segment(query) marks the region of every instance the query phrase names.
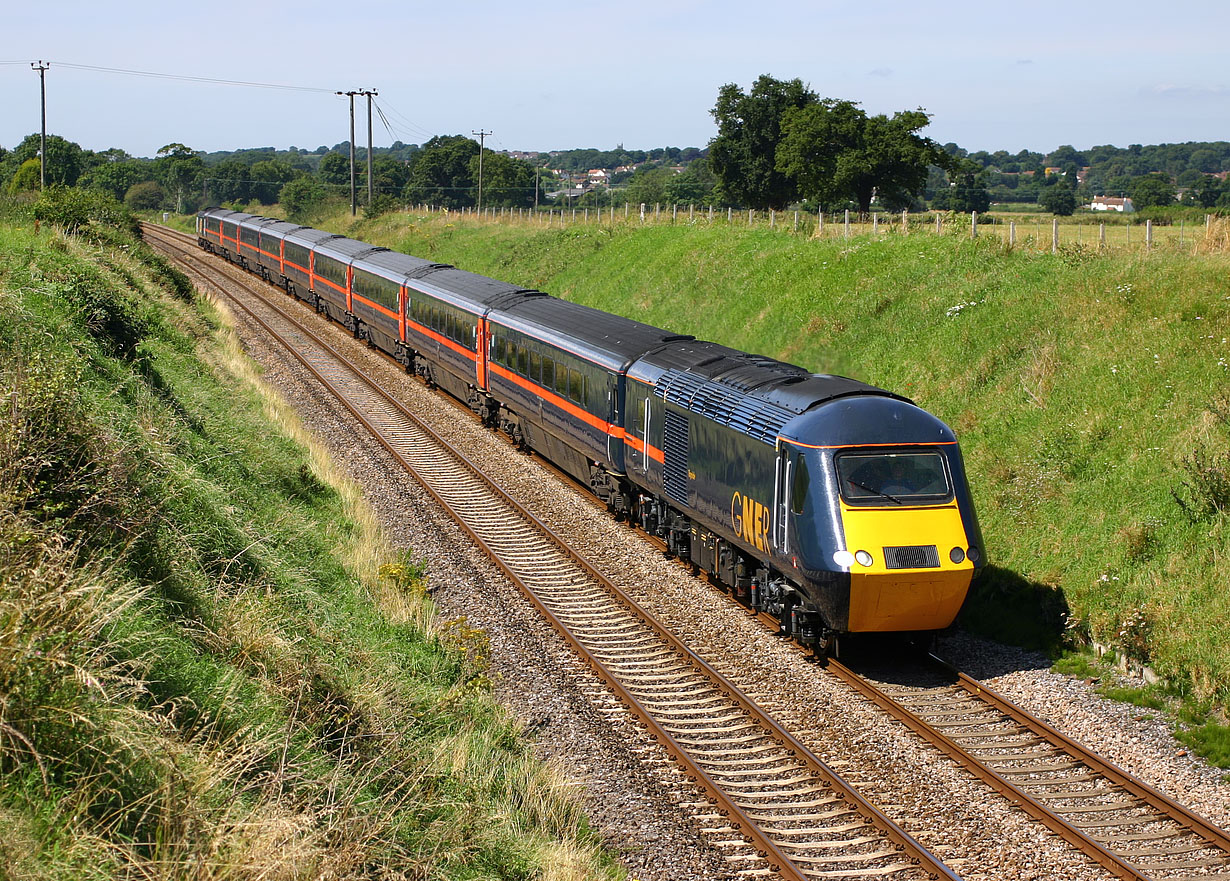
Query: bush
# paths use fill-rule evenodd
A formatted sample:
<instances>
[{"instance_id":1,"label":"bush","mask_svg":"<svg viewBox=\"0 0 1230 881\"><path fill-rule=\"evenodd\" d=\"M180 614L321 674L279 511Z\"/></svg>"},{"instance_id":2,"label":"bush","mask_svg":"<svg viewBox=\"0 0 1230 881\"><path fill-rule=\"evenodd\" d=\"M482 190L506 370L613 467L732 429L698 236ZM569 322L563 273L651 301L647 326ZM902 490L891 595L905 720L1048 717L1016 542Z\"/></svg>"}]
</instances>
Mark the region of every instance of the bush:
<instances>
[{"instance_id":1,"label":"bush","mask_svg":"<svg viewBox=\"0 0 1230 881\"><path fill-rule=\"evenodd\" d=\"M81 232L93 222L129 231L134 236L139 235L139 223L111 195L98 191L59 186L50 186L40 194L33 207L34 216L41 221L53 224L70 233Z\"/></svg>"},{"instance_id":2,"label":"bush","mask_svg":"<svg viewBox=\"0 0 1230 881\"><path fill-rule=\"evenodd\" d=\"M163 188L155 181L143 181L130 187L124 197L124 203L130 210L158 210L168 205L167 196Z\"/></svg>"}]
</instances>

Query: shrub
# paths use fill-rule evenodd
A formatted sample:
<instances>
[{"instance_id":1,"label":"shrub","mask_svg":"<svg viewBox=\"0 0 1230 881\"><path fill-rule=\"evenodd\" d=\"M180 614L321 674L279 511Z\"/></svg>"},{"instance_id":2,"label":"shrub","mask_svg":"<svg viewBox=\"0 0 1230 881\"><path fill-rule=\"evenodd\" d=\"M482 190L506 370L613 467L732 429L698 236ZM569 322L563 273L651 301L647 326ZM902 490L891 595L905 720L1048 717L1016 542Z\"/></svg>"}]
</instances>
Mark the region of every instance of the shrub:
<instances>
[{"instance_id":1,"label":"shrub","mask_svg":"<svg viewBox=\"0 0 1230 881\"><path fill-rule=\"evenodd\" d=\"M58 186L51 186L42 192L33 207L34 216L41 221L53 224L70 233L77 233L86 229L92 222L127 230L136 236L139 231L138 222L111 196L100 191Z\"/></svg>"},{"instance_id":2,"label":"shrub","mask_svg":"<svg viewBox=\"0 0 1230 881\"><path fill-rule=\"evenodd\" d=\"M130 210L158 210L167 205L167 196L161 185L154 181L142 181L129 188L124 197L124 203Z\"/></svg>"}]
</instances>

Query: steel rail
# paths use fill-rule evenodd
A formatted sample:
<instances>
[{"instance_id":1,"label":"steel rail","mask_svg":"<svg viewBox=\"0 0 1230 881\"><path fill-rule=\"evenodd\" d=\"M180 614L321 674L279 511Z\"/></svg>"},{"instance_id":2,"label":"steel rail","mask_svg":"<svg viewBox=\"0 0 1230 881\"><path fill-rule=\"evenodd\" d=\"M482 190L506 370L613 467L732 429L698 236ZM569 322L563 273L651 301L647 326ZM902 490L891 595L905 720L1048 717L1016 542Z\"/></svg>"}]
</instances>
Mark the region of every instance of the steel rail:
<instances>
[{"instance_id":1,"label":"steel rail","mask_svg":"<svg viewBox=\"0 0 1230 881\"><path fill-rule=\"evenodd\" d=\"M1152 881L1160 876L1144 871L1108 845L1094 839L1047 807L1044 803L998 773L971 752L871 682L839 661L830 658L826 668L852 688L958 762L994 790L1018 804L1023 810L1118 877L1130 881ZM1230 862L1230 835L1077 743L941 659L931 656L936 663L955 675L961 690L1027 730L1044 743L1048 743L1137 798L1161 815L1156 820L1173 820L1205 840L1209 849L1222 849ZM1106 805L1106 813L1114 810L1113 806Z\"/></svg>"},{"instance_id":2,"label":"steel rail","mask_svg":"<svg viewBox=\"0 0 1230 881\"><path fill-rule=\"evenodd\" d=\"M804 764L837 797L848 801L859 814L923 870L935 877L953 879L957 877L921 845L861 796L800 742L770 719L751 699L687 647L591 565L549 526L530 513L474 466L465 455L433 432L395 399L367 380L362 372L311 331L303 327L278 306L266 303L317 345L367 383L372 392L432 437L433 441L464 466L519 517L545 537L616 598L618 603L652 629L655 634L699 673L722 690L741 708L751 722L766 731ZM622 684L617 676L587 649L536 593L412 466L373 423L334 384L296 350L295 346L241 301L195 267L192 271L225 294L276 339L351 412L459 525L527 597L584 661L641 721L675 761L687 767L687 773L717 805L721 814L747 837L781 877L802 879L810 876L799 871L794 864L704 769L696 765L687 751ZM187 251L198 260L202 255Z\"/></svg>"}]
</instances>

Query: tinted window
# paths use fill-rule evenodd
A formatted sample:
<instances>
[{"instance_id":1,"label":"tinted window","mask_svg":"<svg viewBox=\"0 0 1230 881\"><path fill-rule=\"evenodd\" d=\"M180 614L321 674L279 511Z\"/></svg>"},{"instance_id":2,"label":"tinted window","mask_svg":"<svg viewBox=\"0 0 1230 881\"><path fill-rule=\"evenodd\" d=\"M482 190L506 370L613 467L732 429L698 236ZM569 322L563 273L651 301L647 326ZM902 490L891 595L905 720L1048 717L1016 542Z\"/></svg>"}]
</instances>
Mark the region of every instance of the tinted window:
<instances>
[{"instance_id":1,"label":"tinted window","mask_svg":"<svg viewBox=\"0 0 1230 881\"><path fill-rule=\"evenodd\" d=\"M549 358L544 358L542 364L542 385L550 390L555 387L555 362Z\"/></svg>"},{"instance_id":2,"label":"tinted window","mask_svg":"<svg viewBox=\"0 0 1230 881\"><path fill-rule=\"evenodd\" d=\"M915 504L941 501L947 498L951 492L943 459L937 451L918 452L842 453L835 458L842 496L851 504Z\"/></svg>"},{"instance_id":3,"label":"tinted window","mask_svg":"<svg viewBox=\"0 0 1230 881\"><path fill-rule=\"evenodd\" d=\"M569 368L568 372L569 380L569 391L568 396L574 401L578 403L583 403L585 387L583 376L575 369Z\"/></svg>"},{"instance_id":4,"label":"tinted window","mask_svg":"<svg viewBox=\"0 0 1230 881\"><path fill-rule=\"evenodd\" d=\"M528 376L536 382L540 381L542 360L541 356L539 352L531 349L529 353L529 369Z\"/></svg>"}]
</instances>

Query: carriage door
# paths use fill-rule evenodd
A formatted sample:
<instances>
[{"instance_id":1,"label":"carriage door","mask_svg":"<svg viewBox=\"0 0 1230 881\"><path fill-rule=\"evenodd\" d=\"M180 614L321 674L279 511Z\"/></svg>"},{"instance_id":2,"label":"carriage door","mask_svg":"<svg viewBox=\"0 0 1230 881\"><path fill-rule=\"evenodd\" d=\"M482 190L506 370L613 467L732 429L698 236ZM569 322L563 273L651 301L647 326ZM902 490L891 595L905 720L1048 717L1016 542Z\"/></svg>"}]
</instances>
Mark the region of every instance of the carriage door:
<instances>
[{"instance_id":1,"label":"carriage door","mask_svg":"<svg viewBox=\"0 0 1230 881\"><path fill-rule=\"evenodd\" d=\"M773 511L772 516L771 543L775 551L782 556L786 556L789 552L788 528L793 471L797 464L789 446L779 441L776 462Z\"/></svg>"}]
</instances>

